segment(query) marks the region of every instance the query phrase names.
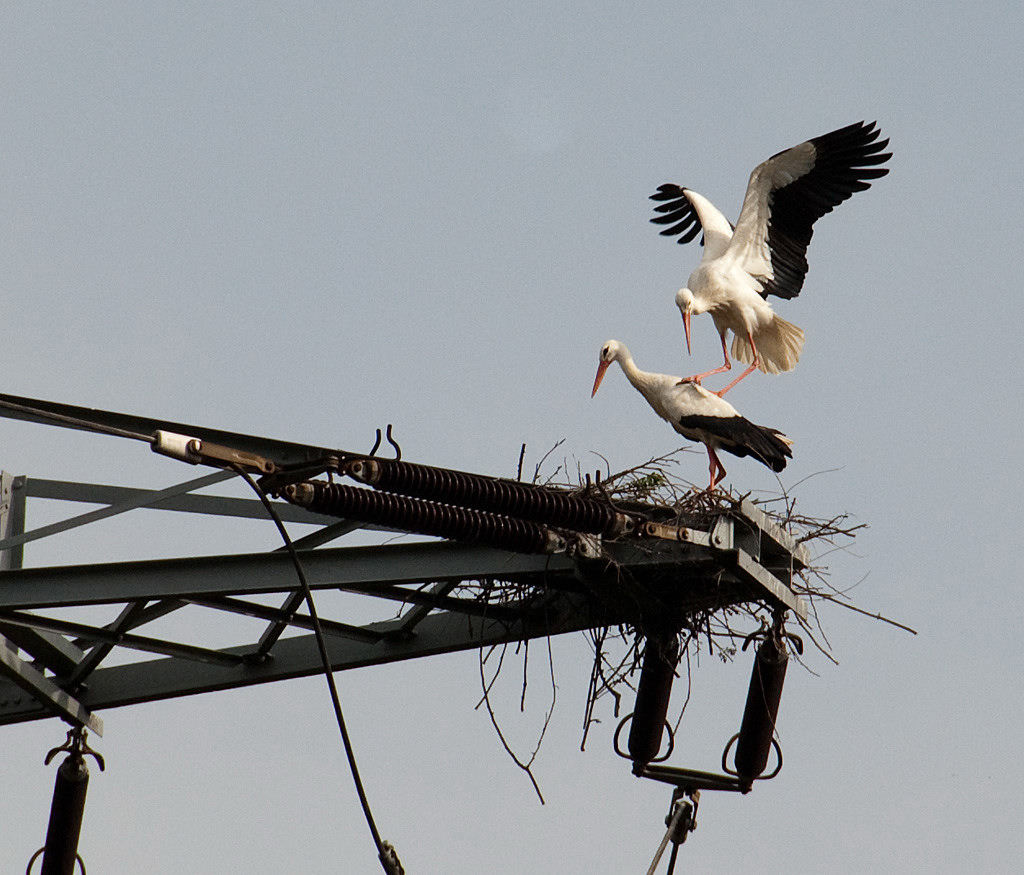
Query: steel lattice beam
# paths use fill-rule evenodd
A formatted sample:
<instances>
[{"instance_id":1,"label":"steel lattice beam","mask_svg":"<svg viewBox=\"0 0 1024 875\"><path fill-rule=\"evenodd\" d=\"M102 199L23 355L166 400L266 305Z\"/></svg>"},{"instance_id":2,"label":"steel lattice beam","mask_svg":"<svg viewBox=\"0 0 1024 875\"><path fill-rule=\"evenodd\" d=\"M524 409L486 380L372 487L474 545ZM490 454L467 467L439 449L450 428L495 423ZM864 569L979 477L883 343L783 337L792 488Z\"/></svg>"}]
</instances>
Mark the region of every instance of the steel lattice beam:
<instances>
[{"instance_id":1,"label":"steel lattice beam","mask_svg":"<svg viewBox=\"0 0 1024 875\"><path fill-rule=\"evenodd\" d=\"M740 549L720 551L712 564L707 546L656 540L605 546L612 559L583 560L562 556L533 556L447 542L302 551L301 556L311 587L403 600L421 609L403 618L357 627L328 620L325 625L333 667L339 670L471 648L487 644L638 620L614 600L624 575L661 599L668 581L676 605L705 608L752 600L776 599L779 591L792 592ZM150 600L171 610L189 603L284 623L286 613L239 597L295 591L295 571L287 555L272 553L21 570L6 573L0 591L0 622L27 629L35 616L23 612L88 604L127 603L118 621L100 630L39 616L40 631L64 630L78 637L77 646L92 652L82 660L89 668L73 673L77 682L88 681L79 703L88 710L310 675L322 669L310 634L275 641L270 659L262 657L258 642L213 652L130 633ZM473 597L451 595L458 586L481 581L507 582L534 594L491 607ZM165 658L106 668L99 665L94 648L105 648L99 659L119 641L125 647L173 654ZM0 698L0 723L37 719L53 713L36 702ZM309 617L299 613L293 625L309 628ZM758 591L765 574L772 587Z\"/></svg>"},{"instance_id":2,"label":"steel lattice beam","mask_svg":"<svg viewBox=\"0 0 1024 875\"><path fill-rule=\"evenodd\" d=\"M327 645L332 668L337 671L476 648L487 645L581 630L590 626L587 600L583 597L563 596L544 611L528 613L517 624L445 612L424 617L416 626L415 635L405 631L403 619L368 625L367 629L382 636L377 643L327 635ZM95 710L314 675L324 670L313 635L280 639L268 660L242 661L234 666L168 658L100 669L91 675L87 690L81 694L81 706ZM0 724L22 722L52 716L37 701L25 700L0 706ZM251 646L230 648L227 652L236 657L252 654Z\"/></svg>"},{"instance_id":3,"label":"steel lattice beam","mask_svg":"<svg viewBox=\"0 0 1024 875\"><path fill-rule=\"evenodd\" d=\"M295 571L289 555L278 552L26 569L6 573L0 591L0 610L54 608L93 604L120 603L142 599L181 598L288 592L296 588ZM526 574L542 575L549 570L571 571L573 564L568 558L518 554L483 547L444 542L324 549L300 552L306 576L314 589L330 588L372 594L375 588L401 583L416 583L446 579L469 580L484 577L514 577Z\"/></svg>"}]
</instances>

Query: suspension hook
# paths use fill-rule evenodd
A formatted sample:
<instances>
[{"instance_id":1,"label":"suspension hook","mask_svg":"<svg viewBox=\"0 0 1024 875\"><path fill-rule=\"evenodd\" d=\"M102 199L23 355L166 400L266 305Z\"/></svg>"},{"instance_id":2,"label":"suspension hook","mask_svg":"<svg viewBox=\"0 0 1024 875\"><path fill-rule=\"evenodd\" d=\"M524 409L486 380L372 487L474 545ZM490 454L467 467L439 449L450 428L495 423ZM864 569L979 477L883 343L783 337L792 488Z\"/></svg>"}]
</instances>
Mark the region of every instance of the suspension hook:
<instances>
[{"instance_id":1,"label":"suspension hook","mask_svg":"<svg viewBox=\"0 0 1024 875\"><path fill-rule=\"evenodd\" d=\"M44 761L44 765L49 765L54 758L61 752L67 752L79 760L84 759L84 755L94 756L101 772L105 770L105 764L103 756L89 747L86 740L88 732L84 726L76 726L68 731L65 743L49 751Z\"/></svg>"},{"instance_id":2,"label":"suspension hook","mask_svg":"<svg viewBox=\"0 0 1024 875\"><path fill-rule=\"evenodd\" d=\"M394 439L392 435L392 424L389 423L386 428L386 438L388 442L394 449L396 453L395 461L400 461L402 454L400 446ZM381 444L382 438L382 433L380 428L376 428L376 434L375 441L368 455L370 458L374 457Z\"/></svg>"},{"instance_id":3,"label":"suspension hook","mask_svg":"<svg viewBox=\"0 0 1024 875\"><path fill-rule=\"evenodd\" d=\"M602 477L600 470L595 470L595 476L594 487L600 495L615 512L620 513L627 513L617 503L608 490L607 483ZM590 486L589 476L587 486L589 491Z\"/></svg>"},{"instance_id":4,"label":"suspension hook","mask_svg":"<svg viewBox=\"0 0 1024 875\"><path fill-rule=\"evenodd\" d=\"M773 620L772 633L775 638L777 643L781 646L784 640L788 640L799 655L803 655L804 647L801 636L785 631L785 626L786 610L780 608L775 611L773 615Z\"/></svg>"},{"instance_id":5,"label":"suspension hook","mask_svg":"<svg viewBox=\"0 0 1024 875\"><path fill-rule=\"evenodd\" d=\"M769 626L762 617L760 628L745 637L741 650L745 653L752 641L772 639L781 648L784 641L788 640L799 655L803 655L804 649L803 641L800 636L785 630L785 610L778 610L773 615L773 623Z\"/></svg>"},{"instance_id":6,"label":"suspension hook","mask_svg":"<svg viewBox=\"0 0 1024 875\"><path fill-rule=\"evenodd\" d=\"M105 764L102 756L87 745L87 730L82 726L74 726L69 730L64 744L51 750L44 759L47 766L58 754L64 752L68 754L57 769L50 815L44 847L35 853L30 860L25 875L30 875L35 860L42 854L42 872L73 873L76 861L84 875L86 866L77 851L89 778L89 771L84 759L87 754L94 757L101 771L105 770Z\"/></svg>"},{"instance_id":7,"label":"suspension hook","mask_svg":"<svg viewBox=\"0 0 1024 875\"><path fill-rule=\"evenodd\" d=\"M386 438L388 442L394 449L396 453L395 461L400 461L402 456L401 446L392 438L392 424L388 423L386 430Z\"/></svg>"}]
</instances>

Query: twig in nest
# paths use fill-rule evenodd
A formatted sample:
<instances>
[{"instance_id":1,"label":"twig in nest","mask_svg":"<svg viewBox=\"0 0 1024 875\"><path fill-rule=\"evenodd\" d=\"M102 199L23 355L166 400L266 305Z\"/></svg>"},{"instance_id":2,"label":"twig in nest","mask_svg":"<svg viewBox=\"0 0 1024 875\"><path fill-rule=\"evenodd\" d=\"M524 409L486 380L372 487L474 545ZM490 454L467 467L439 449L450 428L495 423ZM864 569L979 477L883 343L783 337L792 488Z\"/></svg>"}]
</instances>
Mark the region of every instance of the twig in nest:
<instances>
[{"instance_id":1,"label":"twig in nest","mask_svg":"<svg viewBox=\"0 0 1024 875\"><path fill-rule=\"evenodd\" d=\"M614 698L613 716L618 719L621 703L621 695L616 688L621 683L633 690L629 678L637 663L636 638L628 653L615 665L607 657L604 645L610 631L608 627L601 627L591 631L591 643L594 653L584 715L582 736L580 750L584 750L590 726L601 721L593 716L597 701L606 693ZM618 635L622 640L627 640L626 634L620 629ZM611 671L606 673L605 665Z\"/></svg>"},{"instance_id":2,"label":"twig in nest","mask_svg":"<svg viewBox=\"0 0 1024 875\"><path fill-rule=\"evenodd\" d=\"M887 617L879 613L874 613L857 607L847 602L842 601L838 599L831 599L832 602L846 609L854 612L883 622L908 632L914 635L918 634L914 628Z\"/></svg>"},{"instance_id":3,"label":"twig in nest","mask_svg":"<svg viewBox=\"0 0 1024 875\"><path fill-rule=\"evenodd\" d=\"M532 482L536 484L540 482L540 471L546 460L565 442L564 438L557 441L536 464ZM552 473L552 477L556 475L562 466L560 466Z\"/></svg>"},{"instance_id":4,"label":"twig in nest","mask_svg":"<svg viewBox=\"0 0 1024 875\"><path fill-rule=\"evenodd\" d=\"M528 760L524 761L515 753L505 737L491 703L490 694L501 670L508 644L502 645L498 665L490 681L487 681L484 666L487 660L481 647L478 663L483 694L477 708L484 704L492 725L505 751L516 765L526 773L541 803L546 804L532 768L544 739L555 707L557 696L550 637L547 641L549 674L551 683L551 701L546 713L535 747ZM521 697L521 709L525 709L526 675L527 651L524 651L523 686Z\"/></svg>"}]
</instances>

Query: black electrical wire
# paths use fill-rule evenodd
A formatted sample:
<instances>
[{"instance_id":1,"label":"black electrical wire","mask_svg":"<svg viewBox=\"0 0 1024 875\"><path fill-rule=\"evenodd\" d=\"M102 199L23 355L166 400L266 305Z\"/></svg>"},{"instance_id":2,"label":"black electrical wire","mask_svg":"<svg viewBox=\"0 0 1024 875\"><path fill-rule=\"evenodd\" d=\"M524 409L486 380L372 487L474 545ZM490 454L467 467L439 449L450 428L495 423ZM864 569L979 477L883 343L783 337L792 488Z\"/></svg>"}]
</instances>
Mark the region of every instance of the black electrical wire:
<instances>
[{"instance_id":1,"label":"black electrical wire","mask_svg":"<svg viewBox=\"0 0 1024 875\"><path fill-rule=\"evenodd\" d=\"M152 444L156 441L153 435L100 424L84 419L15 403L0 399L0 408L6 409L30 415L43 420L84 430L143 441Z\"/></svg>"},{"instance_id":2,"label":"black electrical wire","mask_svg":"<svg viewBox=\"0 0 1024 875\"><path fill-rule=\"evenodd\" d=\"M244 479L258 496L277 527L292 560L308 606L314 634L323 664L333 706L356 790L382 866L387 875L404 875L404 870L391 844L381 841L359 773L352 744L348 733L332 671L329 655L309 584L296 549L281 519L263 489L242 466L231 466Z\"/></svg>"},{"instance_id":3,"label":"black electrical wire","mask_svg":"<svg viewBox=\"0 0 1024 875\"><path fill-rule=\"evenodd\" d=\"M670 856L667 870L666 871L666 875L673 875L677 859L679 848L679 843L674 843Z\"/></svg>"}]
</instances>

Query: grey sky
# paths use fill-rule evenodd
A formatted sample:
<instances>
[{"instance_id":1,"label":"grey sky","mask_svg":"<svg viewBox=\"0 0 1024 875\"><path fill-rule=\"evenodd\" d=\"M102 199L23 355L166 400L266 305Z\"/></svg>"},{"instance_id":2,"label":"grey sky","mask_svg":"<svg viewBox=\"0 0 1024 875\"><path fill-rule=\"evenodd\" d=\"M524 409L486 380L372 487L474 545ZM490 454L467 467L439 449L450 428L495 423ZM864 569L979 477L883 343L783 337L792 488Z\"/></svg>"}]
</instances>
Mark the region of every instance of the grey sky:
<instances>
[{"instance_id":1,"label":"grey sky","mask_svg":"<svg viewBox=\"0 0 1024 875\"><path fill-rule=\"evenodd\" d=\"M750 169L772 153L852 121L877 119L894 152L890 175L818 222L803 294L776 309L807 332L804 358L792 374L749 377L728 399L751 420L781 429L796 442L782 481L808 516L848 512L869 526L848 553L828 557L834 584L857 587L854 601L918 628L917 638L835 608L822 615L838 668L811 652L808 671L791 666L780 714L783 773L744 798L705 794L697 831L680 852L683 871L1014 871L1019 864L1021 679L1019 574L1020 292L1006 283L1021 223L1021 12L1011 4L817 4L518 4L515 8L442 0L428 4L6 4L0 30L0 299L5 317L4 392L357 450L369 449L375 428L391 421L408 460L512 476L523 441L531 467L560 438L559 458L623 469L680 444L618 372L588 398L601 342L622 339L643 369L681 374L717 364L720 353L709 316L694 319L695 354L688 360L674 295L701 255L658 236L646 196L668 180L694 188L735 219ZM377 821L411 873L644 872L661 837L669 790L634 778L611 750L611 711L578 751L590 653L580 636L553 641L558 705L535 770L549 804L541 808L479 711L476 655L466 654L338 675L339 686ZM341 753L323 678L104 712L106 773L93 772L80 849L91 872L374 872L377 862ZM0 420L0 467L15 474L158 487L195 475L131 443ZM168 522L147 515L34 545L25 554L34 565L276 548L272 525ZM43 840L54 773L41 760L65 735L54 721L3 728L0 871L19 872ZM701 659L673 763L712 770L740 719L750 664ZM542 648L534 644L533 706L520 722L509 683L509 732L528 751L546 705ZM762 495L779 491L773 474L750 460L732 459L727 484ZM679 474L704 484L704 453L683 456Z\"/></svg>"}]
</instances>

